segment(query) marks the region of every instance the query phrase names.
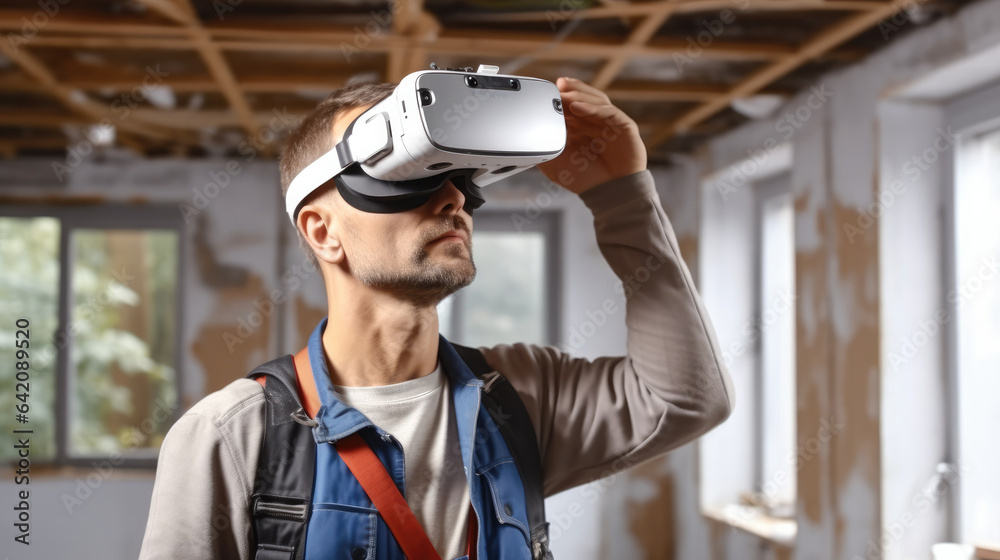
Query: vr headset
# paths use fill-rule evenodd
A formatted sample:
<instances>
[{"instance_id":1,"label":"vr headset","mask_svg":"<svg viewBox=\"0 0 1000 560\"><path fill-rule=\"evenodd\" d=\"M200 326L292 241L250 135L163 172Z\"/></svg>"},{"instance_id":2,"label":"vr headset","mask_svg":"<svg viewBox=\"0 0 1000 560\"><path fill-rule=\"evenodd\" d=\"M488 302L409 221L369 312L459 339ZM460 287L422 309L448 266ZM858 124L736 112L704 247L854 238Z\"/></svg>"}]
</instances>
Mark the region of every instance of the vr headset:
<instances>
[{"instance_id":1,"label":"vr headset","mask_svg":"<svg viewBox=\"0 0 1000 560\"><path fill-rule=\"evenodd\" d=\"M332 180L346 202L364 212L391 213L419 207L450 179L466 196L465 208L469 213L484 202L479 189L560 155L566 143L566 130L560 93L554 83L536 78L498 74L498 66L480 65L475 73L471 68L439 69L432 64L431 69L408 74L397 86L392 94L357 117L347 128L341 141L331 150L303 169L293 180L286 194L286 210L294 225L299 208L310 194Z\"/></svg>"}]
</instances>

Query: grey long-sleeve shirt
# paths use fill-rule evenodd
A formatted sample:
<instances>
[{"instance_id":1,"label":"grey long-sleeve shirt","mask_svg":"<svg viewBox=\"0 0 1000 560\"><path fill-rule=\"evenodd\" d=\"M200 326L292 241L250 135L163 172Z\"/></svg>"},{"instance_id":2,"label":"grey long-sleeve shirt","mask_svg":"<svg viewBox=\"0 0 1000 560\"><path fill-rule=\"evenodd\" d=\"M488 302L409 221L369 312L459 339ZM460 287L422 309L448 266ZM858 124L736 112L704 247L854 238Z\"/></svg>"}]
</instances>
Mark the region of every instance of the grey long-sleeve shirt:
<instances>
[{"instance_id":1,"label":"grey long-sleeve shirt","mask_svg":"<svg viewBox=\"0 0 1000 560\"><path fill-rule=\"evenodd\" d=\"M582 201L592 210L599 249L622 283L627 327L627 356L577 359L555 348L520 344L481 348L489 364L505 375L517 390L530 415L538 438L545 473L544 488L547 496L620 471L693 440L723 421L733 409L734 390L709 318L680 253L678 242L657 194L651 174L647 170L600 185L581 194Z\"/></svg>"},{"instance_id":2,"label":"grey long-sleeve shirt","mask_svg":"<svg viewBox=\"0 0 1000 560\"><path fill-rule=\"evenodd\" d=\"M726 419L733 406L733 387L706 311L696 291L648 170L605 183L580 195L593 213L598 243L604 257L623 283L627 329L627 355L593 360L577 359L553 347L520 344L481 348L488 363L510 380L525 404L538 438L548 495L607 476L664 453L703 434ZM264 394L258 382L240 378L196 404L171 429L162 445L141 559L252 558L249 506L264 427Z\"/></svg>"}]
</instances>

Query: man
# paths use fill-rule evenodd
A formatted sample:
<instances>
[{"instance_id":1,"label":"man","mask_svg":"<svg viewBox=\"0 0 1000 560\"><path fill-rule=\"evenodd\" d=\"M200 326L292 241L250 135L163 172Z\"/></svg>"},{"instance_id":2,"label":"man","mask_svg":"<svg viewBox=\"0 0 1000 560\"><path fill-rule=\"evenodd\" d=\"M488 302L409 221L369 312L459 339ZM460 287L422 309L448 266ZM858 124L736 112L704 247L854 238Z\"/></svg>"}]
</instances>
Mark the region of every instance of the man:
<instances>
[{"instance_id":1,"label":"man","mask_svg":"<svg viewBox=\"0 0 1000 560\"><path fill-rule=\"evenodd\" d=\"M309 339L309 359L316 388L304 388L318 403L313 415L317 452L314 488L304 558L402 558L402 553L331 444L353 431L379 435L366 438L403 490L408 505L441 558L531 558L519 474L495 439L478 440L476 423L490 420L479 409L483 382L471 376L438 331L437 302L474 280L471 238L473 224L463 191L448 181L417 208L391 214L369 213L350 206L333 186L307 197L294 221L307 251L316 257L327 290L329 314ZM714 334L646 167L646 154L635 123L598 90L574 78L557 80L565 112L568 140L563 154L538 167L550 179L579 195L594 215L598 244L609 265L623 282L628 332L628 356L587 360L571 357L555 348L521 344L480 348L487 362L515 388L530 417L541 455L545 496L554 494L660 455L707 432L730 414L734 395ZM254 558L250 500L264 427L264 398L260 383L243 378L206 397L177 422L163 442L141 558ZM390 84L359 84L335 92L304 120L281 156L282 191L300 171L336 145L353 119L393 91Z\"/></svg>"}]
</instances>

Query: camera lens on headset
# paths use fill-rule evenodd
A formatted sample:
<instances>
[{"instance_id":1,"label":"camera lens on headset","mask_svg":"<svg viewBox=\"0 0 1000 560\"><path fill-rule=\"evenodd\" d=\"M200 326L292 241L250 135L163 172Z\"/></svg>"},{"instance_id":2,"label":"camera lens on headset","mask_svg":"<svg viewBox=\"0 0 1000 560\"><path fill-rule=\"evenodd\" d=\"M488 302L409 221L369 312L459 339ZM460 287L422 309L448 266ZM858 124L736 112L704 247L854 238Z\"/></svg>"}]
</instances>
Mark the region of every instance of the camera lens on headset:
<instances>
[{"instance_id":1,"label":"camera lens on headset","mask_svg":"<svg viewBox=\"0 0 1000 560\"><path fill-rule=\"evenodd\" d=\"M475 76L466 76L465 81L467 86L471 88L477 88L479 83L478 80Z\"/></svg>"},{"instance_id":2,"label":"camera lens on headset","mask_svg":"<svg viewBox=\"0 0 1000 560\"><path fill-rule=\"evenodd\" d=\"M430 91L424 88L418 90L418 94L420 102L422 106L427 106L433 103L433 97Z\"/></svg>"}]
</instances>

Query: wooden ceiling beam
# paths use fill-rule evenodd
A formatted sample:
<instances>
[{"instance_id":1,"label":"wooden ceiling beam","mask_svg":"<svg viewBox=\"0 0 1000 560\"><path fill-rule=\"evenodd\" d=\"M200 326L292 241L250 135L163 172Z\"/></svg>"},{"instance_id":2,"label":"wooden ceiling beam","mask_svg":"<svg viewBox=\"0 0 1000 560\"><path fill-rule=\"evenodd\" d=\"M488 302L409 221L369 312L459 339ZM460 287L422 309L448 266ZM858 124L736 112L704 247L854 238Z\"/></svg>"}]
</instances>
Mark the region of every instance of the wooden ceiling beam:
<instances>
[{"instance_id":1,"label":"wooden ceiling beam","mask_svg":"<svg viewBox=\"0 0 1000 560\"><path fill-rule=\"evenodd\" d=\"M472 57L481 56L496 57L500 52L505 56L531 55L536 60L561 60L604 59L615 54L631 57L660 58L669 58L676 54L686 54L690 47L686 42L674 40L657 41L646 46L631 46L609 43L578 41L566 41L553 46L549 40L536 40L484 38L472 32L466 36L449 33L426 47L428 53ZM794 51L794 45L753 43L716 43L702 49L699 57L708 60L769 60L786 56ZM341 45L304 42L284 42L264 43L257 41L223 40L215 44L225 50L272 52L341 52ZM394 46L393 40L385 39L378 43L374 39L367 49L372 52L385 52Z\"/></svg>"},{"instance_id":2,"label":"wooden ceiling beam","mask_svg":"<svg viewBox=\"0 0 1000 560\"><path fill-rule=\"evenodd\" d=\"M877 0L770 0L693 0L677 2L676 0L662 0L651 2L617 2L575 11L564 19L611 19L648 16L676 3L676 13L687 13L708 12L729 9L745 11L786 11L797 10L810 11L814 10L833 11L866 11L879 9L889 3ZM552 11L531 10L502 13L483 13L467 14L457 17L455 23L493 22L497 23L528 22L551 22L553 18Z\"/></svg>"},{"instance_id":3,"label":"wooden ceiling beam","mask_svg":"<svg viewBox=\"0 0 1000 560\"><path fill-rule=\"evenodd\" d=\"M157 14L162 16L176 24L184 26L188 26L195 16L193 12L187 9L173 0L137 0L137 2Z\"/></svg>"},{"instance_id":4,"label":"wooden ceiling beam","mask_svg":"<svg viewBox=\"0 0 1000 560\"><path fill-rule=\"evenodd\" d=\"M823 31L800 47L794 54L770 64L748 76L724 95L707 102L683 115L677 120L662 128L646 141L648 149L652 150L676 135L687 131L729 106L733 100L754 95L768 85L807 62L837 46L904 8L902 4L885 4L879 9L855 15Z\"/></svg>"},{"instance_id":5,"label":"wooden ceiling beam","mask_svg":"<svg viewBox=\"0 0 1000 560\"><path fill-rule=\"evenodd\" d=\"M418 68L423 66L422 62L426 57L426 52L421 43L431 41L437 37L441 27L432 14L424 10L424 0L391 0L390 7L392 14L392 24L393 36L410 38L410 46L396 45L390 48L388 52L388 63L385 76L386 81L393 82L398 82L406 75Z\"/></svg>"},{"instance_id":6,"label":"wooden ceiling beam","mask_svg":"<svg viewBox=\"0 0 1000 560\"><path fill-rule=\"evenodd\" d=\"M608 37L579 37L552 45L550 33L467 31L449 30L432 40L423 37L403 36L387 33L372 36L364 50L375 53L386 53L394 50L405 51L422 48L429 54L480 56L495 56L499 53L512 56L529 55L541 60L607 59L611 57L665 57L686 53L690 46L686 41L675 39L655 39L646 44L622 44L616 39ZM353 44L357 32L352 29L331 28L321 31L226 27L222 28L201 27L198 34L193 37L189 28L187 37L166 37L161 33L111 34L107 36L91 33L73 36L49 34L51 25L46 27L46 32L32 39L32 44L42 47L77 48L144 48L154 50L200 50L206 43L220 51L273 52L321 52L342 55L345 44ZM786 44L717 42L702 49L700 56L706 59L735 60L768 60L794 53L794 47ZM6 11L0 11L0 30L21 24ZM81 32L83 27L67 25Z\"/></svg>"},{"instance_id":7,"label":"wooden ceiling beam","mask_svg":"<svg viewBox=\"0 0 1000 560\"><path fill-rule=\"evenodd\" d=\"M649 14L632 31L623 44L627 46L642 46L647 44L673 12L677 4L672 2L663 5L660 11ZM591 81L591 85L602 90L606 89L625 66L630 57L619 52L608 58Z\"/></svg>"},{"instance_id":8,"label":"wooden ceiling beam","mask_svg":"<svg viewBox=\"0 0 1000 560\"><path fill-rule=\"evenodd\" d=\"M683 101L704 101L723 96L729 91L728 87L696 84L682 84L649 80L617 80L605 90L610 97L618 101L660 102ZM328 92L344 86L351 75L347 74L329 74L319 77L314 75L292 76L249 76L240 82L241 89L246 92L265 93L296 93L305 91ZM62 83L67 87L84 91L130 91L143 77L124 73L123 75L102 75L83 77L67 77ZM173 76L165 80L159 85L172 88L176 93L218 92L218 84L209 77L181 77ZM0 78L0 91L16 91L34 92L43 90L38 84L16 77Z\"/></svg>"},{"instance_id":9,"label":"wooden ceiling beam","mask_svg":"<svg viewBox=\"0 0 1000 560\"><path fill-rule=\"evenodd\" d=\"M728 88L721 86L714 86L695 84L680 84L666 83L644 80L640 81L634 80L617 80L611 86L604 90L609 97L617 102L625 101L636 102L671 102L704 101L714 99L728 92Z\"/></svg>"},{"instance_id":10,"label":"wooden ceiling beam","mask_svg":"<svg viewBox=\"0 0 1000 560\"><path fill-rule=\"evenodd\" d=\"M190 110L184 109L164 110L144 108L133 110L134 115L150 123L186 130L195 131L207 128L241 128L243 123L229 110ZM26 111L0 111L0 126L48 129L61 129L64 125L83 126L92 123L89 119L76 115L61 114L38 110ZM264 126L274 118L273 112L255 113L255 119L259 126ZM282 116L294 120L301 118L304 114L288 113Z\"/></svg>"},{"instance_id":11,"label":"wooden ceiling beam","mask_svg":"<svg viewBox=\"0 0 1000 560\"><path fill-rule=\"evenodd\" d=\"M92 123L109 122L118 129L118 134L127 133L164 140L182 140L181 136L167 128L153 126L131 115L126 119L112 113L111 108L91 100L81 91L75 90L60 83L56 76L49 70L43 62L23 48L15 48L7 41L0 41L0 52L20 68L22 72L35 82L41 90L58 101L69 110Z\"/></svg>"},{"instance_id":12,"label":"wooden ceiling beam","mask_svg":"<svg viewBox=\"0 0 1000 560\"><path fill-rule=\"evenodd\" d=\"M220 50L214 43L210 33L206 31L189 0L136 0L151 10L180 25L187 30L193 48L197 50L230 106L237 116L248 135L255 138L261 129L232 71Z\"/></svg>"},{"instance_id":13,"label":"wooden ceiling beam","mask_svg":"<svg viewBox=\"0 0 1000 560\"><path fill-rule=\"evenodd\" d=\"M267 76L249 77L239 82L241 88L244 92L267 93L327 92L343 87L351 76L350 74L327 74L322 76L311 75L299 76ZM111 75L100 77L67 77L62 82L66 87L86 91L128 92L140 84L143 76L135 77L132 73L125 75ZM157 85L167 87L177 93L219 92L219 84L211 77L188 77L170 76ZM17 76L0 77L0 91L43 92L44 88L38 84Z\"/></svg>"}]
</instances>

